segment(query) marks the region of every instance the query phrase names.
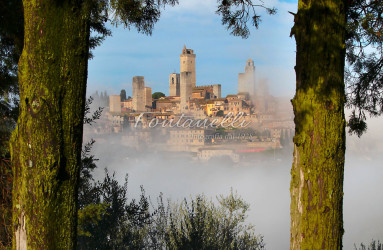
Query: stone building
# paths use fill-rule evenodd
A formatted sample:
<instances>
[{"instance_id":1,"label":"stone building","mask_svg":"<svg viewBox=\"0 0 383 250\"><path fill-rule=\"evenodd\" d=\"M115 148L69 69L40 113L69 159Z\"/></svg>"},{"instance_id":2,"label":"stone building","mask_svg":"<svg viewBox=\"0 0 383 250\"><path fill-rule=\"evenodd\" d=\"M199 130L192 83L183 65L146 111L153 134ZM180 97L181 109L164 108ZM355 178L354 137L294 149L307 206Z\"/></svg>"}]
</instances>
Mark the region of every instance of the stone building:
<instances>
[{"instance_id":1,"label":"stone building","mask_svg":"<svg viewBox=\"0 0 383 250\"><path fill-rule=\"evenodd\" d=\"M217 98L221 98L221 84L214 84L216 85L212 85L213 89L213 93L216 99Z\"/></svg>"},{"instance_id":2,"label":"stone building","mask_svg":"<svg viewBox=\"0 0 383 250\"><path fill-rule=\"evenodd\" d=\"M180 108L181 112L184 112L188 110L189 108L189 102L192 97L192 92L193 86L192 79L193 81L193 76L192 72L181 72L180 79L181 77L180 90Z\"/></svg>"},{"instance_id":3,"label":"stone building","mask_svg":"<svg viewBox=\"0 0 383 250\"><path fill-rule=\"evenodd\" d=\"M145 111L145 103L146 105L145 98L145 86L144 77L142 76L136 76L132 78L134 79L133 80L132 84L133 94L132 109L137 112Z\"/></svg>"},{"instance_id":4,"label":"stone building","mask_svg":"<svg viewBox=\"0 0 383 250\"><path fill-rule=\"evenodd\" d=\"M228 100L225 103L224 110L224 114L233 113L231 114L236 115L241 112L245 115L250 115L251 111L251 106L243 99L238 97L241 97L241 95L228 95L226 99Z\"/></svg>"},{"instance_id":5,"label":"stone building","mask_svg":"<svg viewBox=\"0 0 383 250\"><path fill-rule=\"evenodd\" d=\"M144 87L145 97L145 110L150 109L151 109L152 105L152 89L149 87Z\"/></svg>"},{"instance_id":6,"label":"stone building","mask_svg":"<svg viewBox=\"0 0 383 250\"><path fill-rule=\"evenodd\" d=\"M180 74L173 73L169 75L169 92L170 96L180 96L180 112L190 111L190 106L192 105L189 101L196 100L204 100L217 98L221 98L221 85L219 84L210 85L202 86L196 86L196 79L195 60L196 56L192 49L186 49L185 45L180 56Z\"/></svg>"},{"instance_id":7,"label":"stone building","mask_svg":"<svg viewBox=\"0 0 383 250\"><path fill-rule=\"evenodd\" d=\"M127 100L121 102L122 110L123 111L128 112L126 111L131 111L132 109L132 98L128 98Z\"/></svg>"},{"instance_id":8,"label":"stone building","mask_svg":"<svg viewBox=\"0 0 383 250\"><path fill-rule=\"evenodd\" d=\"M134 133L130 133L125 135L121 137L121 144L128 147L134 147L137 149L138 149L143 146L146 146L152 143L152 136L151 131L147 130L136 130Z\"/></svg>"},{"instance_id":9,"label":"stone building","mask_svg":"<svg viewBox=\"0 0 383 250\"><path fill-rule=\"evenodd\" d=\"M171 96L169 97L163 97L157 100L155 100L155 111L160 112L172 112L176 113L175 111L179 110L179 108L180 98L178 97Z\"/></svg>"},{"instance_id":10,"label":"stone building","mask_svg":"<svg viewBox=\"0 0 383 250\"><path fill-rule=\"evenodd\" d=\"M206 99L207 93L208 95L206 88L196 87L197 88L193 88L192 93L192 99L197 99L202 100Z\"/></svg>"},{"instance_id":11,"label":"stone building","mask_svg":"<svg viewBox=\"0 0 383 250\"><path fill-rule=\"evenodd\" d=\"M174 73L173 73L169 75L169 96L180 96L180 74Z\"/></svg>"},{"instance_id":12,"label":"stone building","mask_svg":"<svg viewBox=\"0 0 383 250\"><path fill-rule=\"evenodd\" d=\"M110 95L109 98L109 104L110 110L108 110L112 113L121 113L121 99L120 95Z\"/></svg>"},{"instance_id":13,"label":"stone building","mask_svg":"<svg viewBox=\"0 0 383 250\"><path fill-rule=\"evenodd\" d=\"M214 147L206 147L204 148L200 148L197 153L198 159L204 162L204 161L208 161L214 158L220 158L224 160L226 159L223 157L227 157L231 159L234 163L238 163L240 161L240 157L237 153L236 154L232 148Z\"/></svg>"},{"instance_id":14,"label":"stone building","mask_svg":"<svg viewBox=\"0 0 383 250\"><path fill-rule=\"evenodd\" d=\"M188 49L187 50L185 44L182 51L182 52L180 56L180 63L181 83L182 81L182 73L185 72L189 72L189 75L191 83L192 88L194 88L196 85L196 79L195 60L196 56L193 51L194 50Z\"/></svg>"},{"instance_id":15,"label":"stone building","mask_svg":"<svg viewBox=\"0 0 383 250\"><path fill-rule=\"evenodd\" d=\"M245 92L249 93L251 97L255 95L255 70L254 61L250 59L248 59L246 63L245 69L245 73L239 73L238 78L238 93Z\"/></svg>"},{"instance_id":16,"label":"stone building","mask_svg":"<svg viewBox=\"0 0 383 250\"><path fill-rule=\"evenodd\" d=\"M221 98L221 86L220 84L217 84L213 85L207 85L194 87L192 91L192 98L195 99L210 99Z\"/></svg>"},{"instance_id":17,"label":"stone building","mask_svg":"<svg viewBox=\"0 0 383 250\"><path fill-rule=\"evenodd\" d=\"M199 147L211 144L214 137L214 130L205 129L197 128L174 128L169 131L169 135L167 143L169 149L176 151L197 151Z\"/></svg>"},{"instance_id":18,"label":"stone building","mask_svg":"<svg viewBox=\"0 0 383 250\"><path fill-rule=\"evenodd\" d=\"M207 101L206 108L206 110L205 111L207 116L216 116L218 111L224 111L225 105L225 98L219 98L215 99Z\"/></svg>"}]
</instances>

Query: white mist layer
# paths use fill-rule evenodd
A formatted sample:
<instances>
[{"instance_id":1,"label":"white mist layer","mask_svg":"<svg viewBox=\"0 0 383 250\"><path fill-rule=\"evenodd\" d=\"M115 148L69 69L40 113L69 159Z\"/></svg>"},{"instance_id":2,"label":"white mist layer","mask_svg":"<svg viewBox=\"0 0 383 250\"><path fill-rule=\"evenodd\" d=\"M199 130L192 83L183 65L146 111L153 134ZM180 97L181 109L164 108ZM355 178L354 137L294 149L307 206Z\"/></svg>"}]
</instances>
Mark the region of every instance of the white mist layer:
<instances>
[{"instance_id":1,"label":"white mist layer","mask_svg":"<svg viewBox=\"0 0 383 250\"><path fill-rule=\"evenodd\" d=\"M143 185L147 195L151 197L152 202L156 205L156 199L161 192L172 201L177 201L202 193L214 200L218 194L229 194L231 186L250 206L249 216L247 222L255 225L256 232L263 235L267 249L288 249L290 233L290 174L292 155L282 160L271 156L270 161L264 162L260 161L248 166L235 167L225 162L210 164L199 164L188 159L169 157L169 155L156 152L128 152L126 148L119 148L119 136L113 136L105 142L95 144L93 152L100 160L95 175L98 180L104 176L103 168L107 167L110 173L115 171L118 180L122 183L126 174L129 174L129 198L138 198L140 193L140 185ZM344 187L344 227L345 231L343 245L345 249L354 249L354 242L357 246L362 242L368 244L372 238L383 240L383 197L381 193L383 189L383 161L381 141L383 137L379 132L383 124L383 119L376 119L369 123L369 132L360 139L354 136L347 138L347 146Z\"/></svg>"}]
</instances>

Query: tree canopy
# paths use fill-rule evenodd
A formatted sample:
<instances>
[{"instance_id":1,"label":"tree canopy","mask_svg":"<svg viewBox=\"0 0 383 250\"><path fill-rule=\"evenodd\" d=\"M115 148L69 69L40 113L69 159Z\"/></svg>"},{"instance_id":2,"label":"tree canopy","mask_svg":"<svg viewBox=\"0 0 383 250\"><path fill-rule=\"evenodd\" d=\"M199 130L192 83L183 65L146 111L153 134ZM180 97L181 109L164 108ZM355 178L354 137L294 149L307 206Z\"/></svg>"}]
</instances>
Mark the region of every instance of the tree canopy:
<instances>
[{"instance_id":1,"label":"tree canopy","mask_svg":"<svg viewBox=\"0 0 383 250\"><path fill-rule=\"evenodd\" d=\"M158 99L162 97L165 97L165 94L161 92L156 92L152 94L152 98L154 99Z\"/></svg>"},{"instance_id":2,"label":"tree canopy","mask_svg":"<svg viewBox=\"0 0 383 250\"><path fill-rule=\"evenodd\" d=\"M5 157L9 152L8 143L11 131L13 130L16 124L18 113L18 84L17 65L23 46L23 17L22 2L20 1L13 0L9 1L4 1L0 6L0 86L0 158Z\"/></svg>"},{"instance_id":3,"label":"tree canopy","mask_svg":"<svg viewBox=\"0 0 383 250\"><path fill-rule=\"evenodd\" d=\"M346 57L347 63L345 69L345 74L346 92L347 98L345 107L351 109L352 112L349 118L348 125L350 133L354 133L360 136L366 131L367 127L366 121L367 115L374 117L382 115L383 111L383 6L383 2L378 0L355 0L353 1L348 1L346 35ZM268 7L262 2L255 4L249 0L224 0L219 2L217 13L222 16L222 24L226 26L231 32L231 34L245 38L249 36L250 32L248 25L251 19L251 24L258 28L261 18L257 13L256 7L265 8L268 14L276 14L276 9L272 7Z\"/></svg>"},{"instance_id":4,"label":"tree canopy","mask_svg":"<svg viewBox=\"0 0 383 250\"><path fill-rule=\"evenodd\" d=\"M125 89L122 89L120 93L120 99L121 101L125 101L127 98L126 92Z\"/></svg>"},{"instance_id":5,"label":"tree canopy","mask_svg":"<svg viewBox=\"0 0 383 250\"><path fill-rule=\"evenodd\" d=\"M346 54L347 64L345 77L347 86L347 107L352 110L348 125L350 133L354 133L360 136L367 130L366 115L375 116L380 116L383 112L383 2L376 0L356 0L350 2L349 10L347 14L347 21Z\"/></svg>"}]
</instances>

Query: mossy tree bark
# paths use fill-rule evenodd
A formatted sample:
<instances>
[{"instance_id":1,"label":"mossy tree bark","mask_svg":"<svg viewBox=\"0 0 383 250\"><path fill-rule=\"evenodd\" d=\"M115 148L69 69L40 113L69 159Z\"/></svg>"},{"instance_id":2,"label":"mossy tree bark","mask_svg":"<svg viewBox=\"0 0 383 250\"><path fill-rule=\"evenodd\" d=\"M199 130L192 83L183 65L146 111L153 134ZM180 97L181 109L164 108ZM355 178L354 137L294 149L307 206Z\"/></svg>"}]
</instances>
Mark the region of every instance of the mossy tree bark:
<instances>
[{"instance_id":1,"label":"mossy tree bark","mask_svg":"<svg viewBox=\"0 0 383 250\"><path fill-rule=\"evenodd\" d=\"M295 117L294 155L291 176L291 234L290 249L342 249L343 223L342 211L345 146L345 117L344 113L345 95L344 75L345 55L345 37L346 15L347 8L345 0L299 0L298 8L292 33L295 37L297 46L296 67L296 95L292 101Z\"/></svg>"},{"instance_id":2,"label":"mossy tree bark","mask_svg":"<svg viewBox=\"0 0 383 250\"><path fill-rule=\"evenodd\" d=\"M77 220L77 191L82 140L83 119L86 89L89 36L89 17L82 1L36 0L24 0L25 31L24 48L19 63L20 105L20 114L17 127L12 136L11 149L14 178L13 193L13 224L14 230L13 249L74 249L76 242Z\"/></svg>"}]
</instances>

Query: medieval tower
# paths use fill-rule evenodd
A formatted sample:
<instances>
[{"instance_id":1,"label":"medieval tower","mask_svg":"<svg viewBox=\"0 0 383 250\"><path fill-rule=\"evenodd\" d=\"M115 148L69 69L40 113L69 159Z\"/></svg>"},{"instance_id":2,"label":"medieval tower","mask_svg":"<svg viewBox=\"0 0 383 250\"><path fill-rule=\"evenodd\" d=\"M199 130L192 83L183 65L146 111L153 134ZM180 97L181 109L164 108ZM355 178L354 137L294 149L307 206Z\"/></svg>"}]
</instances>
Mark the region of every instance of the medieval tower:
<instances>
[{"instance_id":1,"label":"medieval tower","mask_svg":"<svg viewBox=\"0 0 383 250\"><path fill-rule=\"evenodd\" d=\"M248 59L246 63L245 69L245 73L239 73L238 78L238 93L245 92L249 93L251 97L255 95L255 70L254 61L250 59Z\"/></svg>"},{"instance_id":2,"label":"medieval tower","mask_svg":"<svg viewBox=\"0 0 383 250\"><path fill-rule=\"evenodd\" d=\"M180 106L181 112L186 111L188 108L189 102L192 96L192 92L196 85L195 56L196 58L196 56L191 49L186 49L186 48L185 44L182 51L182 53L180 56Z\"/></svg>"},{"instance_id":3,"label":"medieval tower","mask_svg":"<svg viewBox=\"0 0 383 250\"><path fill-rule=\"evenodd\" d=\"M186 48L185 44L182 51L182 53L180 56L180 72L182 75L182 72L190 72L192 86L193 88L196 87L196 79L195 60L196 56L191 49L186 49Z\"/></svg>"},{"instance_id":4,"label":"medieval tower","mask_svg":"<svg viewBox=\"0 0 383 250\"><path fill-rule=\"evenodd\" d=\"M169 96L180 96L180 74L174 73L173 73L169 75Z\"/></svg>"},{"instance_id":5,"label":"medieval tower","mask_svg":"<svg viewBox=\"0 0 383 250\"><path fill-rule=\"evenodd\" d=\"M213 89L213 91L215 98L221 98L221 84L214 84L216 85L212 85Z\"/></svg>"},{"instance_id":6,"label":"medieval tower","mask_svg":"<svg viewBox=\"0 0 383 250\"><path fill-rule=\"evenodd\" d=\"M180 91L180 106L181 112L184 112L188 110L189 108L189 102L192 96L192 88L193 90L192 83L192 76L193 76L191 72L181 72L181 76Z\"/></svg>"},{"instance_id":7,"label":"medieval tower","mask_svg":"<svg viewBox=\"0 0 383 250\"><path fill-rule=\"evenodd\" d=\"M145 107L146 103L145 99L145 88L144 77L142 76L136 76L132 78L134 79L133 80L132 84L133 94L132 109L137 112L144 111L145 111Z\"/></svg>"},{"instance_id":8,"label":"medieval tower","mask_svg":"<svg viewBox=\"0 0 383 250\"><path fill-rule=\"evenodd\" d=\"M145 109L148 109L152 108L152 89L149 87L144 87L145 105Z\"/></svg>"}]
</instances>

